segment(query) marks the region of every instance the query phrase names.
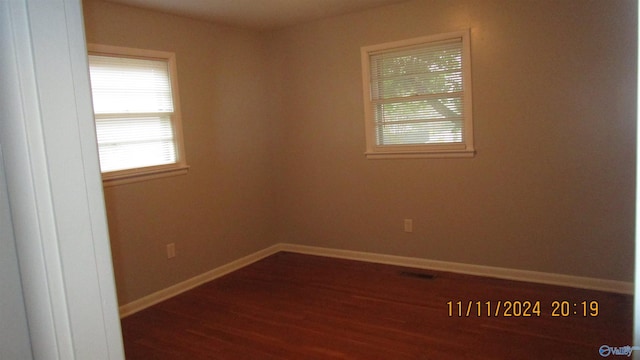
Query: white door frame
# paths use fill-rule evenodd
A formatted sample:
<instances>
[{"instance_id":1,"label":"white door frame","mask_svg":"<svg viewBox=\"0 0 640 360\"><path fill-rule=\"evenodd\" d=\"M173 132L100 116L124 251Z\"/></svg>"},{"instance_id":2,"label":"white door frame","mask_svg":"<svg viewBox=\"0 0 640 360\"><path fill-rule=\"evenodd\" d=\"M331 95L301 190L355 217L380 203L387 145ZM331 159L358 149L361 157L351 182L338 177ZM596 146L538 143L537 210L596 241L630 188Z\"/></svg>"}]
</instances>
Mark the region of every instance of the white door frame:
<instances>
[{"instance_id":1,"label":"white door frame","mask_svg":"<svg viewBox=\"0 0 640 360\"><path fill-rule=\"evenodd\" d=\"M640 346L640 245L639 241L640 237L640 210L638 206L640 202L640 121L637 120L640 113L640 90L636 87L637 96L636 129L636 183L635 216L635 252L634 291L634 307L633 330L633 345ZM637 68L637 84L640 84L640 62L638 62ZM633 359L640 359L640 351L636 350L633 353ZM640 49L640 26L636 30L638 35L637 44ZM640 16L640 8L638 8L638 12L637 16Z\"/></svg>"},{"instance_id":2,"label":"white door frame","mask_svg":"<svg viewBox=\"0 0 640 360\"><path fill-rule=\"evenodd\" d=\"M93 119L81 2L77 0L0 0L0 143L4 153L6 179L33 357L37 359L124 359L115 287Z\"/></svg>"}]
</instances>

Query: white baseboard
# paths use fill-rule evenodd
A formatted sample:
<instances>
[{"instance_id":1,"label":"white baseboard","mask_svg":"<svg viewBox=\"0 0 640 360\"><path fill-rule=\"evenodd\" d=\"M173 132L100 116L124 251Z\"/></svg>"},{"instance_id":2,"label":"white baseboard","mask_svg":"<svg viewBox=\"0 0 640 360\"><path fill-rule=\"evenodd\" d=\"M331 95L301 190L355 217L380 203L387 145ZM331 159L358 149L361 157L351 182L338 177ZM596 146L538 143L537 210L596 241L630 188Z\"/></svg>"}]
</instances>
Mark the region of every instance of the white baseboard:
<instances>
[{"instance_id":1,"label":"white baseboard","mask_svg":"<svg viewBox=\"0 0 640 360\"><path fill-rule=\"evenodd\" d=\"M428 269L504 279L571 287L625 294L634 294L634 282L628 282L530 271L441 261L381 254L316 247L283 243L279 243L229 263L197 276L124 305L120 306L119 310L121 319L191 289L258 261L281 251L377 263L424 269Z\"/></svg>"},{"instance_id":2,"label":"white baseboard","mask_svg":"<svg viewBox=\"0 0 640 360\"><path fill-rule=\"evenodd\" d=\"M279 244L279 250L305 254L354 260L401 266L450 272L512 280L538 283L586 289L633 295L634 291L634 282L630 282L566 275L496 267L466 264L425 259L354 251L289 244Z\"/></svg>"},{"instance_id":3,"label":"white baseboard","mask_svg":"<svg viewBox=\"0 0 640 360\"><path fill-rule=\"evenodd\" d=\"M156 292L134 301L121 306L119 308L120 317L123 318L189 290L251 264L276 253L280 251L280 244L277 244L244 257L199 275L177 284Z\"/></svg>"}]
</instances>

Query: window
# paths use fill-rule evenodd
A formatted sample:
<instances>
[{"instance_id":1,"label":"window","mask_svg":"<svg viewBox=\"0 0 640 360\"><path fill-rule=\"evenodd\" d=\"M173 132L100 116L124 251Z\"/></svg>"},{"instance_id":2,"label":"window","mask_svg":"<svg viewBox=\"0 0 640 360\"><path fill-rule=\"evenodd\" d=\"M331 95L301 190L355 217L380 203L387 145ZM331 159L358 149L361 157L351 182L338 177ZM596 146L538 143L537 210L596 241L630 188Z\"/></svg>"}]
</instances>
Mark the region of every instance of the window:
<instances>
[{"instance_id":1,"label":"window","mask_svg":"<svg viewBox=\"0 0 640 360\"><path fill-rule=\"evenodd\" d=\"M361 48L365 108L366 150L367 158L442 157L470 157L474 155L472 127L472 116L469 31L463 31L365 47Z\"/></svg>"},{"instance_id":2,"label":"window","mask_svg":"<svg viewBox=\"0 0 640 360\"><path fill-rule=\"evenodd\" d=\"M100 162L104 185L110 185L186 173L187 169L183 145L176 73L175 55L172 53L98 45L89 45L89 66Z\"/></svg>"}]
</instances>

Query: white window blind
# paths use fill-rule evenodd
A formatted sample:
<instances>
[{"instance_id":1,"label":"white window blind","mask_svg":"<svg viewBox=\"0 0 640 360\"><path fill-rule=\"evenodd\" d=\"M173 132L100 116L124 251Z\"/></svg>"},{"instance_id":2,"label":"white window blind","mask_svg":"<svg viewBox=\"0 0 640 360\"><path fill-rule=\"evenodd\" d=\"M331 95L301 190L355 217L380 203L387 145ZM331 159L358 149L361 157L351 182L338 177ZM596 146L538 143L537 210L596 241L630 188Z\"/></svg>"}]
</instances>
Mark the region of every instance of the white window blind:
<instances>
[{"instance_id":1,"label":"white window blind","mask_svg":"<svg viewBox=\"0 0 640 360\"><path fill-rule=\"evenodd\" d=\"M89 61L91 82L101 169L103 173L108 172L177 163L177 155L173 121L174 109L171 78L168 61L101 55L89 55Z\"/></svg>"},{"instance_id":2,"label":"white window blind","mask_svg":"<svg viewBox=\"0 0 640 360\"><path fill-rule=\"evenodd\" d=\"M122 118L118 117L110 118L96 118L96 129L98 140L100 161L102 172L106 172L119 170L152 166L175 163L176 159L172 125L169 116L138 116Z\"/></svg>"},{"instance_id":3,"label":"white window blind","mask_svg":"<svg viewBox=\"0 0 640 360\"><path fill-rule=\"evenodd\" d=\"M440 36L435 39L425 38L403 42L363 48L363 69L365 81L365 111L368 135L368 152L408 153L435 152L447 153L472 150L471 136L470 87L464 83L471 80L464 75L468 73L463 34L454 34L449 36Z\"/></svg>"}]
</instances>

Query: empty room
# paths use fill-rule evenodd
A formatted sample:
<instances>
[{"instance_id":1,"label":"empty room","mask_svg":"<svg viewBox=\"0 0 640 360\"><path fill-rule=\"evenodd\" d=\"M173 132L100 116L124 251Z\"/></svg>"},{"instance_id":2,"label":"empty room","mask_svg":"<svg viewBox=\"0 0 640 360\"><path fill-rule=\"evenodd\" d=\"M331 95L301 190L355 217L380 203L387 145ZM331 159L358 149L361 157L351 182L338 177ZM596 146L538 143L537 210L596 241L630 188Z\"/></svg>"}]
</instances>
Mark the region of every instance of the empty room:
<instances>
[{"instance_id":1,"label":"empty room","mask_svg":"<svg viewBox=\"0 0 640 360\"><path fill-rule=\"evenodd\" d=\"M96 117L109 235L126 355L130 359L582 359L618 356L632 345L632 302L634 266L637 2L629 0L605 0L217 1L86 0L82 2ZM133 110L115 110L100 100L99 73L115 59L165 62L170 106L149 110L143 101L131 101ZM107 160L111 148L139 149L114 142L140 143L157 131L170 139L152 140L169 144L169 156L147 165L130 153ZM132 134L115 124L128 112L157 120L136 139L111 140L110 131Z\"/></svg>"}]
</instances>

